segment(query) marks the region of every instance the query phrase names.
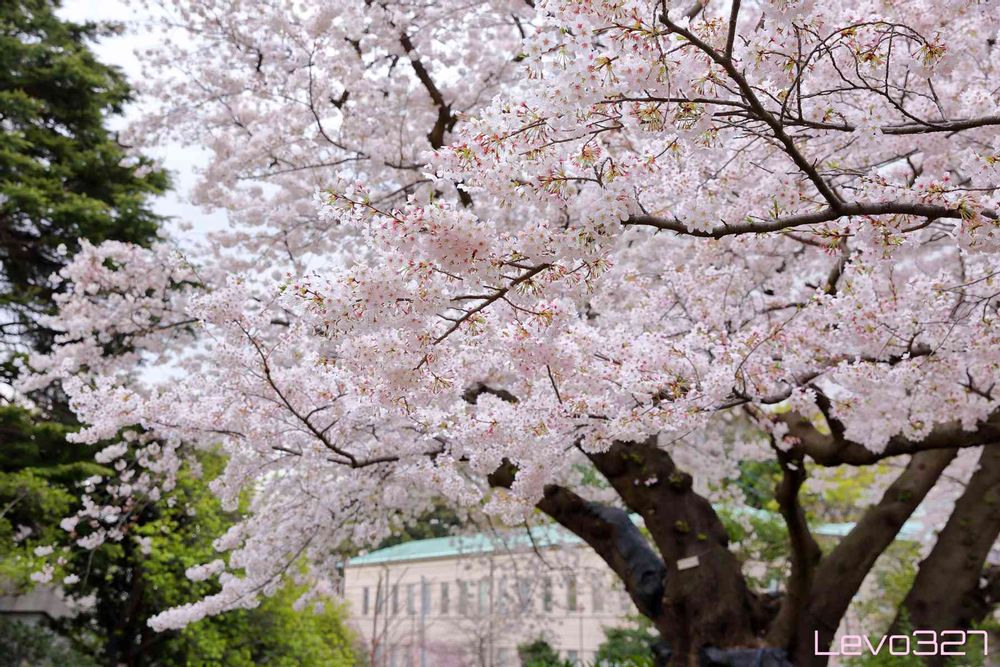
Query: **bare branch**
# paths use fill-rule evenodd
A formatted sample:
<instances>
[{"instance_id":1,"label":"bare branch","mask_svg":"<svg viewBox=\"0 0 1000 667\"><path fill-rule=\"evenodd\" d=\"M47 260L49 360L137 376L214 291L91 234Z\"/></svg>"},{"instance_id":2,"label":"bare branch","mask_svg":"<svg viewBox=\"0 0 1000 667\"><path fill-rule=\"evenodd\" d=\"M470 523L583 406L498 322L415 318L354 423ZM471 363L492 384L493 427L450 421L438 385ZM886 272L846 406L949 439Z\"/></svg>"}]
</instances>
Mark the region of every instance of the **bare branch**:
<instances>
[{"instance_id":1,"label":"bare branch","mask_svg":"<svg viewBox=\"0 0 1000 667\"><path fill-rule=\"evenodd\" d=\"M691 230L681 219L644 215L631 216L621 224L625 226L647 226L691 236L717 239L732 235L770 233L798 227L834 221L844 217L863 216L901 215L931 218L961 219L969 217L970 211L961 207L949 207L911 202L855 202L842 204L835 208L827 207L815 212L796 214L771 220L749 220L743 223L732 225L724 223L721 227L711 230ZM999 215L994 210L984 210L979 214L996 221Z\"/></svg>"}]
</instances>

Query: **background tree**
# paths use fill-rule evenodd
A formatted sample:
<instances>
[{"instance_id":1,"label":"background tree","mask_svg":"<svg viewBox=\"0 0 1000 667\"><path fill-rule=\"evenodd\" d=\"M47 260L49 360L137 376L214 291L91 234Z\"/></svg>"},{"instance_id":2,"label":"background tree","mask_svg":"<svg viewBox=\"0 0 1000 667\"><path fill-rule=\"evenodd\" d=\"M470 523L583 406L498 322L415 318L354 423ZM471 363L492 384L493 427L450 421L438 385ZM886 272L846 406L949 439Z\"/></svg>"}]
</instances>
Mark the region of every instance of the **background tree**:
<instances>
[{"instance_id":1,"label":"background tree","mask_svg":"<svg viewBox=\"0 0 1000 667\"><path fill-rule=\"evenodd\" d=\"M86 554L87 561L72 565L70 571L87 572L78 584L68 587L79 596L95 598L93 612L79 615L64 625L79 644L89 645L103 664L154 665L250 666L264 664L292 667L302 665L346 667L354 664L353 634L344 623L344 611L332 597L321 598L297 612L292 606L304 591L290 582L259 606L248 609L239 609L174 632L157 633L148 627L147 620L161 610L189 603L217 591L215 582L189 580L184 572L217 557L213 544L235 522L235 514L223 511L217 498L209 491L207 482L221 470L222 459L208 455L201 457L202 470L184 471L172 494L138 514L128 540Z\"/></svg>"},{"instance_id":2,"label":"background tree","mask_svg":"<svg viewBox=\"0 0 1000 667\"><path fill-rule=\"evenodd\" d=\"M115 26L71 23L56 16L60 3L53 0L17 0L0 6L0 368L0 402L0 430L4 445L0 455L0 492L5 510L0 518L3 587L13 590L24 586L35 559L32 548L52 540L67 509L78 505L78 482L107 470L93 462L94 449L83 445L67 446L66 437L76 423L57 385L32 395L37 410L25 409L9 388L18 371L14 361L31 350L48 350L53 334L42 321L55 310L53 276L80 247L79 239L99 242L111 239L146 245L157 239L160 217L152 212L150 197L168 187L167 175L144 156L126 150L107 127L109 120L122 112L132 93L119 71L98 61L87 42L116 31Z\"/></svg>"},{"instance_id":3,"label":"background tree","mask_svg":"<svg viewBox=\"0 0 1000 667\"><path fill-rule=\"evenodd\" d=\"M129 515L128 538L85 551L58 549L49 554L23 553L32 543L10 550L19 575L28 567L45 570L82 607L77 614L53 624L62 642L100 664L129 665L205 665L319 665L346 666L354 664L354 634L344 624L344 611L334 598L322 595L303 609L296 602L306 590L289 582L262 604L249 609L239 609L174 632L156 633L146 624L149 618L171 607L190 603L219 590L215 582L189 580L185 572L217 557L213 544L236 522L236 513L223 511L218 500L208 489L208 481L218 473L224 461L217 456L201 455L197 468L181 470L175 488L156 503L151 503ZM26 494L11 517L26 513L27 521L51 531L60 516L47 507L40 513L32 493L48 499L52 491L43 496L33 485L20 485ZM79 489L55 487L67 506L78 503ZM90 464L107 476L113 470ZM52 544L61 540L47 535Z\"/></svg>"},{"instance_id":4,"label":"background tree","mask_svg":"<svg viewBox=\"0 0 1000 667\"><path fill-rule=\"evenodd\" d=\"M517 646L517 653L522 667L566 667L569 663L561 658L556 650L543 638L540 637L532 641L524 643Z\"/></svg>"},{"instance_id":5,"label":"background tree","mask_svg":"<svg viewBox=\"0 0 1000 667\"><path fill-rule=\"evenodd\" d=\"M4 441L0 459L0 589L9 595L24 590L31 586L30 575L37 570L42 560L35 553L35 549L59 542L64 533L58 525L62 519L74 513L79 504L79 483L89 476L109 473L108 469L94 462L92 447L67 445L66 436L72 429L63 424L42 419L26 409L13 405L0 406L0 436Z\"/></svg>"},{"instance_id":6,"label":"background tree","mask_svg":"<svg viewBox=\"0 0 1000 667\"><path fill-rule=\"evenodd\" d=\"M50 0L20 0L0 6L0 367L0 438L4 442L0 457L0 561L0 585L9 594L30 586L29 576L39 565L38 547L55 542L64 534L59 521L80 506L81 481L110 471L94 461L94 447L67 444L66 437L76 426L58 385L31 395L35 407L27 408L9 385L18 372L15 361L31 350L48 350L53 334L42 322L56 307L52 297L57 288L52 277L80 247L79 238L98 242L113 239L145 245L156 239L160 218L152 212L149 198L167 187L167 175L143 155L130 153L106 127L111 117L121 114L131 92L120 72L97 61L87 42L116 30L112 25L80 25L58 18L59 2Z\"/></svg>"},{"instance_id":7,"label":"background tree","mask_svg":"<svg viewBox=\"0 0 1000 667\"><path fill-rule=\"evenodd\" d=\"M75 650L65 640L43 625L27 623L3 618L0 622L0 647L4 648L0 656L0 667L23 667L27 665L34 667L60 667L71 664L75 667L99 667L99 663L93 660L90 656Z\"/></svg>"},{"instance_id":8,"label":"background tree","mask_svg":"<svg viewBox=\"0 0 1000 667\"><path fill-rule=\"evenodd\" d=\"M595 656L595 664L608 667L651 667L654 663L654 651L660 640L649 620L644 617L635 617L629 625L605 628L605 641L601 643Z\"/></svg>"},{"instance_id":9,"label":"background tree","mask_svg":"<svg viewBox=\"0 0 1000 667\"><path fill-rule=\"evenodd\" d=\"M108 118L121 114L132 93L120 71L97 60L87 42L115 31L115 26L71 23L56 16L59 0L15 0L0 7L0 317L0 338L8 382L13 370L8 366L14 349L45 348L51 341L51 334L39 321L40 316L52 313L54 285L50 279L79 248L78 239L127 241L144 245L156 239L160 219L150 208L149 196L163 192L168 184L166 173L145 156L127 150L107 127Z\"/></svg>"}]
</instances>

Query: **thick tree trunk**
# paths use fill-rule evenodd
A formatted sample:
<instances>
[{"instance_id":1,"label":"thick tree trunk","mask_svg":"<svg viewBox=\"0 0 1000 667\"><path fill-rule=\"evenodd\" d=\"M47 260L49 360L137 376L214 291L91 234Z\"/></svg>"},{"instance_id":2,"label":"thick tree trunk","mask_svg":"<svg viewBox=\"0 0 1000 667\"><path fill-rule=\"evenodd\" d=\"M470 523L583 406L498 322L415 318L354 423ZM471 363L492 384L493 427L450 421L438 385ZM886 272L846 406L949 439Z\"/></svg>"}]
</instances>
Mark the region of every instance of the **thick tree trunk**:
<instances>
[{"instance_id":1,"label":"thick tree trunk","mask_svg":"<svg viewBox=\"0 0 1000 667\"><path fill-rule=\"evenodd\" d=\"M683 667L750 664L815 667L827 664L826 656L816 655L816 648L828 649L845 612L876 560L892 542L961 447L976 445L987 435L978 431L947 443L955 434L951 427L939 429L921 443L893 440L886 452L872 453L846 440L840 424L824 409L832 433L824 435L793 419L788 425L798 444L778 455L784 474L775 494L791 535L792 575L779 609L774 599L756 595L748 588L736 556L730 552L727 533L708 500L693 491L691 477L678 468L654 436L642 442L616 442L604 452L584 452L629 509L642 517L655 545L655 551L625 511L586 500L565 487L548 485L536 506L589 544L620 578L639 611L653 621L664 641L655 659L657 667ZM805 477L805 456L820 465L867 465L902 453L913 453L905 469L844 539L822 558L797 497ZM987 466L976 475L953 518L955 541L974 546L976 567L964 572L971 596L958 597L950 609L966 610L1000 594L976 588L982 563L1000 528L1000 461L992 449ZM918 588L932 591L951 585L930 577L935 566L930 557L921 569L929 572L911 595L915 606L921 605ZM488 477L492 486L511 487L518 468L507 461ZM518 399L507 391L477 384L462 396L472 404L484 392L514 403ZM931 553L954 570L961 562ZM792 662L786 662L780 649L787 649ZM967 611L950 612L966 618Z\"/></svg>"},{"instance_id":2,"label":"thick tree trunk","mask_svg":"<svg viewBox=\"0 0 1000 667\"><path fill-rule=\"evenodd\" d=\"M971 478L929 555L921 562L917 576L902 606L913 630L936 630L969 629L973 622L981 619L989 610L984 608L984 597L981 584L985 561L1000 534L1000 445L987 445L982 450L978 468ZM927 659L929 665L941 664L941 657ZM902 618L897 618L894 628L902 627Z\"/></svg>"},{"instance_id":3,"label":"thick tree trunk","mask_svg":"<svg viewBox=\"0 0 1000 667\"><path fill-rule=\"evenodd\" d=\"M735 556L728 549L728 536L709 502L692 491L690 476L677 469L670 458L651 439L643 443L617 443L608 451L590 457L618 492L627 506L642 516L660 554L656 553L625 511L585 500L562 486L548 485L537 507L587 542L618 575L639 611L654 623L664 640L664 650L656 656L657 664L691 667L701 664L701 654L704 648L755 647L774 610L768 611L748 589ZM507 462L488 477L492 486L510 487L517 473L516 467Z\"/></svg>"},{"instance_id":4,"label":"thick tree trunk","mask_svg":"<svg viewBox=\"0 0 1000 667\"><path fill-rule=\"evenodd\" d=\"M699 652L705 647L752 647L758 644L760 606L746 584L738 560L728 549L728 537L724 527L708 501L693 491L691 477L677 468L668 453L658 447L654 437L640 443L617 442L606 452L588 454L589 458L615 489L628 507L642 516L666 567L666 579L660 612L653 620L672 650L671 665L697 665Z\"/></svg>"}]
</instances>

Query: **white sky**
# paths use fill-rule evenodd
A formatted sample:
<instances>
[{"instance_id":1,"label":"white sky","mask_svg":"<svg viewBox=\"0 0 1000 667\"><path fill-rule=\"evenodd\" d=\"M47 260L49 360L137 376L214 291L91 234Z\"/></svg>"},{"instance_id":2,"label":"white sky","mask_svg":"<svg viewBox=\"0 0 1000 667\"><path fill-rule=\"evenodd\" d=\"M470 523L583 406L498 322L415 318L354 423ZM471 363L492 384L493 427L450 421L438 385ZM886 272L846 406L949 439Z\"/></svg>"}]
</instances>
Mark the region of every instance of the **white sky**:
<instances>
[{"instance_id":1,"label":"white sky","mask_svg":"<svg viewBox=\"0 0 1000 667\"><path fill-rule=\"evenodd\" d=\"M104 39L92 47L102 62L120 67L133 83L141 74L141 67L135 51L140 47L147 48L156 36L142 25L147 17L136 3L128 4L121 0L65 0L59 15L72 21L113 21L125 24L127 30L122 35ZM187 235L202 236L206 231L223 227L227 222L223 211L206 211L189 203L187 198L197 178L196 170L207 163L207 151L167 143L155 150L146 150L146 154L158 159L170 172L174 185L173 191L155 201L154 208L160 214L172 217L176 222L188 222L194 227ZM167 230L172 237L180 239L181 235L174 224L168 224ZM128 123L128 111L125 121L116 121L112 126Z\"/></svg>"}]
</instances>

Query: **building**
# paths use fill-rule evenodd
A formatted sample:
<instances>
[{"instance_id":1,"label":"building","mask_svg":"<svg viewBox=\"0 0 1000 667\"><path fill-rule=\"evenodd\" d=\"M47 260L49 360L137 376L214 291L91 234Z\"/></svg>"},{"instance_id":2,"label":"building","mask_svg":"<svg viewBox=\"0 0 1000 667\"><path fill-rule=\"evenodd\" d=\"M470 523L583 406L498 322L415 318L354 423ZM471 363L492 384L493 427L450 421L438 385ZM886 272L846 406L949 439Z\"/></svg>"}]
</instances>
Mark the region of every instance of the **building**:
<instances>
[{"instance_id":1,"label":"building","mask_svg":"<svg viewBox=\"0 0 1000 667\"><path fill-rule=\"evenodd\" d=\"M353 623L361 637L373 667L518 667L517 645L542 637L572 664L592 665L606 628L623 625L638 612L609 567L582 540L555 524L504 534L460 536L414 541L382 549L351 559L344 567L343 592ZM853 528L853 523L830 523L814 527L813 534L825 540L839 540ZM908 541L919 539L920 524L910 520L902 529L898 538ZM775 514L741 507L736 514L780 521ZM858 622L853 613L847 615L840 632L858 631ZM765 576L766 563L747 563L743 565L757 577Z\"/></svg>"},{"instance_id":2,"label":"building","mask_svg":"<svg viewBox=\"0 0 1000 667\"><path fill-rule=\"evenodd\" d=\"M517 667L517 645L543 637L573 664L592 664L596 650L604 638L604 627L624 624L626 616L636 611L605 563L579 539L558 527L549 525L504 535L479 535L420 540L378 550L350 560L344 570L344 597L349 603L352 620L364 642L373 667Z\"/></svg>"},{"instance_id":3,"label":"building","mask_svg":"<svg viewBox=\"0 0 1000 667\"><path fill-rule=\"evenodd\" d=\"M21 595L0 595L0 617L29 624L38 624L67 617L72 615L72 611L58 589L43 587L38 587Z\"/></svg>"}]
</instances>

